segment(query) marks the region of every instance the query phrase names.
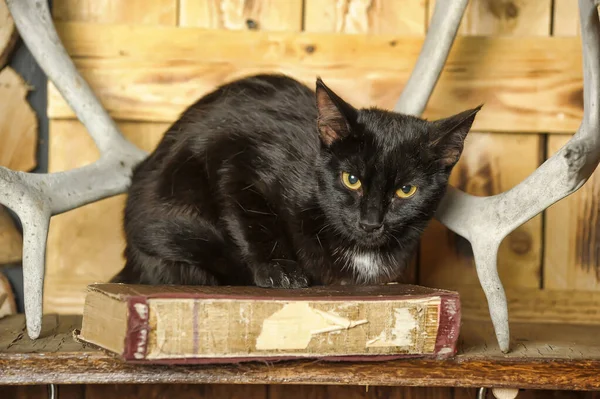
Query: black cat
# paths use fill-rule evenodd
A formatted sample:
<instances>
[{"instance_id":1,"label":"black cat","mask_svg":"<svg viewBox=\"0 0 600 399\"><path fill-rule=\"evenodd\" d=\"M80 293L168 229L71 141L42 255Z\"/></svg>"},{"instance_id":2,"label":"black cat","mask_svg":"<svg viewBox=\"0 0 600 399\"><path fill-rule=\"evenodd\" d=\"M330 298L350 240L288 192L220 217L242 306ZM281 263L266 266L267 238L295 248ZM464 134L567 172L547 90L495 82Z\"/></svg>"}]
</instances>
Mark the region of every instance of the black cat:
<instances>
[{"instance_id":1,"label":"black cat","mask_svg":"<svg viewBox=\"0 0 600 399\"><path fill-rule=\"evenodd\" d=\"M446 189L449 175L461 155L464 140L480 107L435 122L377 109L356 109L344 101L317 78L316 93L292 78L278 75L257 75L225 84L193 104L168 131L154 152L135 168L125 210L124 225L127 243L125 269L112 280L116 282L151 284L256 285L263 287L299 287L328 284L372 284L393 281L400 276L416 247L421 233L431 219Z\"/></svg>"}]
</instances>

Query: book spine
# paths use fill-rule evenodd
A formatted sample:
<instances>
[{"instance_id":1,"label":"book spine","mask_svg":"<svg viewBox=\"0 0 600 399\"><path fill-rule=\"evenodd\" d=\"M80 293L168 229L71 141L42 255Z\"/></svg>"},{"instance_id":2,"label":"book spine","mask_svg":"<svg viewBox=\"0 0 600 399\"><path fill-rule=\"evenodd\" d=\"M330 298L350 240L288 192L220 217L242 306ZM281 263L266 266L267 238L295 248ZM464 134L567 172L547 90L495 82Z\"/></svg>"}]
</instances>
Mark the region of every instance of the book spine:
<instances>
[{"instance_id":1,"label":"book spine","mask_svg":"<svg viewBox=\"0 0 600 399\"><path fill-rule=\"evenodd\" d=\"M460 331L461 317L461 308L459 295L444 295L441 300L439 316L437 339L434 351L436 357L443 358L448 358L454 356L457 351L457 344Z\"/></svg>"},{"instance_id":2,"label":"book spine","mask_svg":"<svg viewBox=\"0 0 600 399\"><path fill-rule=\"evenodd\" d=\"M125 360L142 360L146 358L149 332L149 309L146 297L140 296L127 298L127 309L128 313L127 320L127 329L123 356Z\"/></svg>"}]
</instances>

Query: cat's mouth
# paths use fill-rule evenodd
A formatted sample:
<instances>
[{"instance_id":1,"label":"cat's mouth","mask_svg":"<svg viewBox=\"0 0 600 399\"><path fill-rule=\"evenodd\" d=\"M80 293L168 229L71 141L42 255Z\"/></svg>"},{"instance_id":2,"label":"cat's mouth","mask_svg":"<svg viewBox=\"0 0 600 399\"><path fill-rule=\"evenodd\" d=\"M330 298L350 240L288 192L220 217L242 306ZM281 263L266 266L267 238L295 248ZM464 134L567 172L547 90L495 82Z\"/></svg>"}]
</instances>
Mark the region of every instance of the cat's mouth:
<instances>
[{"instance_id":1,"label":"cat's mouth","mask_svg":"<svg viewBox=\"0 0 600 399\"><path fill-rule=\"evenodd\" d=\"M350 238L354 244L362 247L371 249L383 246L388 240L385 226L379 229L367 232L355 226L353 227L346 225L347 231L352 233Z\"/></svg>"}]
</instances>

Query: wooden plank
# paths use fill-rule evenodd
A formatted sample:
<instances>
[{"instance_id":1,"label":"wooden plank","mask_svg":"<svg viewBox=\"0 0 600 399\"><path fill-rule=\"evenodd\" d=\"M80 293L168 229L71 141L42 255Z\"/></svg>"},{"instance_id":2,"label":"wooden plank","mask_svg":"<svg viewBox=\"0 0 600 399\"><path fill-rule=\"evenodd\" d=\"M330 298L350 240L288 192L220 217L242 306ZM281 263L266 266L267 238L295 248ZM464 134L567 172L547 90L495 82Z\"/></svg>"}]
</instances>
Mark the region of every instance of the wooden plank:
<instances>
[{"instance_id":1,"label":"wooden plank","mask_svg":"<svg viewBox=\"0 0 600 399\"><path fill-rule=\"evenodd\" d=\"M37 116L26 99L30 88L22 77L10 67L5 67L0 73L0 165L18 171L31 171L36 165L36 154L38 127Z\"/></svg>"},{"instance_id":2,"label":"wooden plank","mask_svg":"<svg viewBox=\"0 0 600 399\"><path fill-rule=\"evenodd\" d=\"M47 250L47 264L44 297L44 309L49 312L64 313L81 313L84 299L85 287L90 283L107 281L123 267L124 259L122 254L125 245L122 230L122 215L126 195L120 195L53 217L51 221ZM52 120L50 124L50 171L55 172L72 169L95 161L99 155L95 146L83 126L78 121L68 120ZM143 149L150 151L155 147L169 126L165 124L155 124L122 122L119 126L127 138Z\"/></svg>"},{"instance_id":3,"label":"wooden plank","mask_svg":"<svg viewBox=\"0 0 600 399\"><path fill-rule=\"evenodd\" d=\"M9 280L4 274L0 273L0 319L9 315L13 315L17 313L17 307L13 290Z\"/></svg>"},{"instance_id":4,"label":"wooden plank","mask_svg":"<svg viewBox=\"0 0 600 399\"><path fill-rule=\"evenodd\" d=\"M525 390L520 389L517 398L520 399L546 399L550 398L555 399L596 399L600 398L600 394L598 392L588 391L550 390L547 389ZM453 399L472 399L477 398L478 391L475 389L455 388ZM486 398L495 398L492 393L492 389L488 387L488 392Z\"/></svg>"},{"instance_id":5,"label":"wooden plank","mask_svg":"<svg viewBox=\"0 0 600 399\"><path fill-rule=\"evenodd\" d=\"M52 9L53 19L60 21L81 21L105 23L128 23L158 25L176 25L177 21L177 0L129 0L125 1L121 0L53 0L52 5Z\"/></svg>"},{"instance_id":6,"label":"wooden plank","mask_svg":"<svg viewBox=\"0 0 600 399\"><path fill-rule=\"evenodd\" d=\"M35 386L0 386L0 397L5 398L18 399L41 398L48 397L48 387L41 385L37 385Z\"/></svg>"},{"instance_id":7,"label":"wooden plank","mask_svg":"<svg viewBox=\"0 0 600 399\"><path fill-rule=\"evenodd\" d=\"M600 248L598 244L600 240L600 173L597 169L581 189L546 210L545 246L544 261L544 287L550 289L589 290L600 290ZM572 136L568 135L557 135L549 137L548 144L548 156L552 155L562 147Z\"/></svg>"},{"instance_id":8,"label":"wooden plank","mask_svg":"<svg viewBox=\"0 0 600 399\"><path fill-rule=\"evenodd\" d=\"M313 86L316 75L321 75L326 82L355 105L392 107L408 77L422 45L422 38L379 35L344 35L315 33L242 32L179 28L69 23L58 23L57 28L62 39L83 75L87 79L111 114L118 119L171 122L190 104L219 84L252 73L275 71L287 73ZM484 108L476 120L474 128L479 131L531 132L572 132L577 129L582 117L581 90L582 77L580 44L577 38L506 38L466 37L458 39L425 114L428 119L447 116L468 106L485 102ZM73 118L72 112L52 87L49 93L49 115L53 118Z\"/></svg>"},{"instance_id":9,"label":"wooden plank","mask_svg":"<svg viewBox=\"0 0 600 399\"><path fill-rule=\"evenodd\" d=\"M0 206L0 264L7 264L17 262L22 259L22 235L17 229L13 221L4 207Z\"/></svg>"},{"instance_id":10,"label":"wooden plank","mask_svg":"<svg viewBox=\"0 0 600 399\"><path fill-rule=\"evenodd\" d=\"M406 387L357 386L353 385L344 386L328 385L298 385L294 386L284 385L271 385L269 388L269 399L304 399L308 398L313 399L378 399L382 398L389 399L410 399L417 398L440 399L453 399L453 388Z\"/></svg>"},{"instance_id":11,"label":"wooden plank","mask_svg":"<svg viewBox=\"0 0 600 399\"><path fill-rule=\"evenodd\" d=\"M579 12L578 4L577 4L571 0L554 0L553 25L553 30L552 34L555 36L576 36L580 35Z\"/></svg>"},{"instance_id":12,"label":"wooden plank","mask_svg":"<svg viewBox=\"0 0 600 399\"><path fill-rule=\"evenodd\" d=\"M0 70L6 65L19 37L16 27L7 6L5 2L1 2L0 5Z\"/></svg>"},{"instance_id":13,"label":"wooden plank","mask_svg":"<svg viewBox=\"0 0 600 399\"><path fill-rule=\"evenodd\" d=\"M252 1L246 0L229 1L225 0L180 0L179 19L179 25L184 26L208 28L216 28L232 30L242 30L253 29L275 31L302 31L302 16L303 0L287 0L283 1L271 0Z\"/></svg>"},{"instance_id":14,"label":"wooden plank","mask_svg":"<svg viewBox=\"0 0 600 399\"><path fill-rule=\"evenodd\" d=\"M508 301L508 312L511 323L526 323L534 320L539 323L556 324L600 325L600 292L566 290L562 291L546 289L508 288L506 292ZM483 291L478 286L470 289L463 289L461 293L461 309L463 319L490 321L489 312Z\"/></svg>"},{"instance_id":15,"label":"wooden plank","mask_svg":"<svg viewBox=\"0 0 600 399\"><path fill-rule=\"evenodd\" d=\"M363 1L341 0L305 0L305 11L304 30L311 32L333 32L353 34L386 34L409 35L423 35L425 31L427 0L410 0L406 1L388 0L369 0Z\"/></svg>"},{"instance_id":16,"label":"wooden plank","mask_svg":"<svg viewBox=\"0 0 600 399\"><path fill-rule=\"evenodd\" d=\"M104 399L108 398L129 399L152 399L173 398L177 399L181 398L190 399L267 399L267 387L263 385L239 385L217 384L184 385L178 384L155 384L139 385L123 384L117 385L104 384L100 385L91 385L86 387L86 394L85 399Z\"/></svg>"},{"instance_id":17,"label":"wooden plank","mask_svg":"<svg viewBox=\"0 0 600 399\"><path fill-rule=\"evenodd\" d=\"M451 176L451 184L473 195L486 196L498 194L515 186L530 174L539 166L542 147L541 136L533 134L494 134L478 132L475 126L467 139L462 157ZM421 247L420 284L441 287L450 285L469 286L479 286L472 250L468 241L452 232L435 220L425 233ZM549 35L551 1L529 0L514 2L498 2L476 1L471 3L463 21L462 34L493 34L517 36ZM541 284L542 232L542 219L540 214L511 233L501 245L498 257L498 268L505 287L521 287L536 288Z\"/></svg>"},{"instance_id":18,"label":"wooden plank","mask_svg":"<svg viewBox=\"0 0 600 399\"><path fill-rule=\"evenodd\" d=\"M0 319L0 384L87 383L125 383L264 384L313 384L387 386L472 387L488 386L557 389L600 389L600 383L596 371L600 366L600 344L597 338L598 326L586 326L513 323L511 329L514 344L512 352L504 355L497 347L491 323L465 320L461 333L461 347L456 357L447 360L425 359L410 359L383 361L376 364L369 362L286 361L266 364L261 362L226 365L183 366L145 366L127 364L100 351L73 341L72 328L79 328L72 317L61 316L57 322L45 323L41 338L33 342L26 336L23 314ZM54 315L46 315L45 319L56 319ZM55 334L49 334L48 326Z\"/></svg>"},{"instance_id":19,"label":"wooden plank","mask_svg":"<svg viewBox=\"0 0 600 399\"><path fill-rule=\"evenodd\" d=\"M458 35L515 36L548 36L551 16L552 0L516 0L506 1L470 0L458 30ZM434 9L435 0L430 0L428 9L431 17ZM571 7L577 10L576 4L571 0L565 0Z\"/></svg>"}]
</instances>

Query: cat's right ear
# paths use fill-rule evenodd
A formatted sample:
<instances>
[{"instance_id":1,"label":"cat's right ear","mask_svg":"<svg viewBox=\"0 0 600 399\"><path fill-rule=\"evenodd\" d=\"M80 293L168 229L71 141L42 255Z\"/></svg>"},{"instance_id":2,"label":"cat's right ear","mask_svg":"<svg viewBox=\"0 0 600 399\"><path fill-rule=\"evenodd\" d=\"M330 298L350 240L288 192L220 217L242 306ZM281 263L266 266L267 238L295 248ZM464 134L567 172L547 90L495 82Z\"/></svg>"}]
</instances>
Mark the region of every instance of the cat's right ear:
<instances>
[{"instance_id":1,"label":"cat's right ear","mask_svg":"<svg viewBox=\"0 0 600 399\"><path fill-rule=\"evenodd\" d=\"M317 78L316 87L316 102L318 113L317 125L321 140L327 147L335 142L348 136L351 132L351 125L356 119L357 112L355 108L348 104L325 85L321 78Z\"/></svg>"},{"instance_id":2,"label":"cat's right ear","mask_svg":"<svg viewBox=\"0 0 600 399\"><path fill-rule=\"evenodd\" d=\"M464 111L450 117L432 122L433 128L430 133L432 142L429 144L438 152L439 162L445 167L453 167L458 161L461 155L464 145L465 139L474 121L475 117L482 107L480 104L478 107Z\"/></svg>"}]
</instances>

